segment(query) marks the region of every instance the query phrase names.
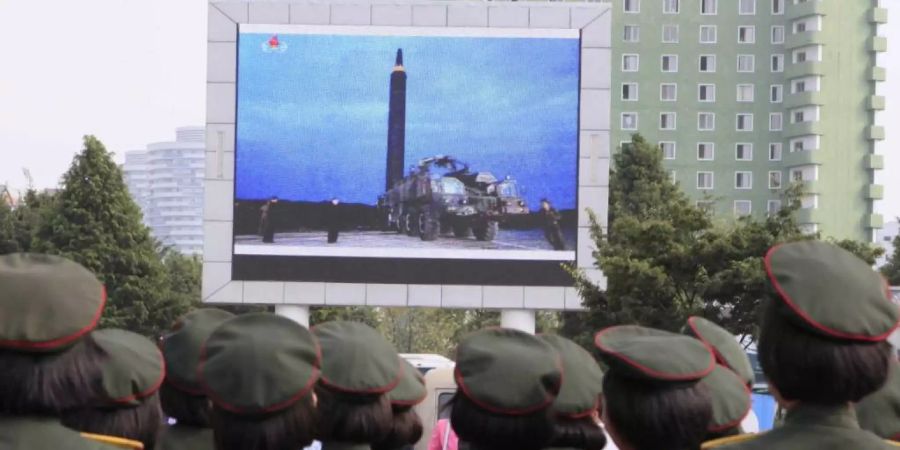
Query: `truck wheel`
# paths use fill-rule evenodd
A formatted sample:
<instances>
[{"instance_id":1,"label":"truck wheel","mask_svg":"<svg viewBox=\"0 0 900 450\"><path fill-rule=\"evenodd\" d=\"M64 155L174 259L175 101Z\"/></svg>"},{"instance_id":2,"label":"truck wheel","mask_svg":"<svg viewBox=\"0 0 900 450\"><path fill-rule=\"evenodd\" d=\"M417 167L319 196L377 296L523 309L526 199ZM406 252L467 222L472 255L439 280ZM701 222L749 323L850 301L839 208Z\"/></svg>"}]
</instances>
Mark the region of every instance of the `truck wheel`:
<instances>
[{"instance_id":1,"label":"truck wheel","mask_svg":"<svg viewBox=\"0 0 900 450\"><path fill-rule=\"evenodd\" d=\"M405 214L401 214L397 217L396 226L394 229L397 233L404 234L406 229L406 216Z\"/></svg>"},{"instance_id":2,"label":"truck wheel","mask_svg":"<svg viewBox=\"0 0 900 450\"><path fill-rule=\"evenodd\" d=\"M498 231L498 222L494 221L489 221L479 224L473 228L473 232L474 232L477 240L482 241L492 241L496 238Z\"/></svg>"},{"instance_id":3,"label":"truck wheel","mask_svg":"<svg viewBox=\"0 0 900 450\"><path fill-rule=\"evenodd\" d=\"M418 215L415 210L411 210L404 214L405 230L404 230L407 235L411 237L414 237L418 235L418 228L417 224L418 220Z\"/></svg>"},{"instance_id":4,"label":"truck wheel","mask_svg":"<svg viewBox=\"0 0 900 450\"><path fill-rule=\"evenodd\" d=\"M467 223L463 222L458 223L453 223L453 232L455 237L460 238L466 238L470 236L471 230Z\"/></svg>"},{"instance_id":5,"label":"truck wheel","mask_svg":"<svg viewBox=\"0 0 900 450\"><path fill-rule=\"evenodd\" d=\"M440 224L433 216L429 208L424 208L418 217L418 230L420 238L424 241L432 241L436 239L439 233Z\"/></svg>"}]
</instances>

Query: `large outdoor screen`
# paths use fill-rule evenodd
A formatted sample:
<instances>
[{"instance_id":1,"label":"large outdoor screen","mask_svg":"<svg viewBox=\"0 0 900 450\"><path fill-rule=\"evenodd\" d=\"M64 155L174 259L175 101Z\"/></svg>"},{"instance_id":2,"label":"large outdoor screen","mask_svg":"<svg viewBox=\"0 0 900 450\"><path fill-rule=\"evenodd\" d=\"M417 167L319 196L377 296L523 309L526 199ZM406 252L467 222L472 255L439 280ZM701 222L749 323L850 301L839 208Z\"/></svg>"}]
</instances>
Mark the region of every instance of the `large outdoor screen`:
<instances>
[{"instance_id":1,"label":"large outdoor screen","mask_svg":"<svg viewBox=\"0 0 900 450\"><path fill-rule=\"evenodd\" d=\"M578 30L551 30L422 28L242 25L238 31L233 279L240 280L315 281L430 284L571 285L562 265L576 259L580 46Z\"/></svg>"}]
</instances>

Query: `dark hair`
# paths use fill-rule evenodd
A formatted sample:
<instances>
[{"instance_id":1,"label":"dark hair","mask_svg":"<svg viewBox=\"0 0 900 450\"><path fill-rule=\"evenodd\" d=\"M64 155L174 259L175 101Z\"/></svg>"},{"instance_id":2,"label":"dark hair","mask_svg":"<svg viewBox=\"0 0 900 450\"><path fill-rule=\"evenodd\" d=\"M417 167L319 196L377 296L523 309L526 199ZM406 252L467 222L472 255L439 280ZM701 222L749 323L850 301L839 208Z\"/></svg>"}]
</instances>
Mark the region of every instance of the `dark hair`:
<instances>
[{"instance_id":1,"label":"dark hair","mask_svg":"<svg viewBox=\"0 0 900 450\"><path fill-rule=\"evenodd\" d=\"M163 419L158 396L155 394L144 399L140 405L134 406L127 405L119 406L78 408L66 411L62 416L62 423L69 428L84 432L124 438L142 442L145 449L153 449L157 435L163 423Z\"/></svg>"},{"instance_id":2,"label":"dark hair","mask_svg":"<svg viewBox=\"0 0 900 450\"><path fill-rule=\"evenodd\" d=\"M850 402L857 402L867 395L879 389L887 379L891 354L890 344L886 342L866 342L832 339L805 331L790 322L781 309L787 307L783 302L771 299L765 307L758 348L759 360L765 374L784 399L822 405L838 405Z\"/></svg>"},{"instance_id":3,"label":"dark hair","mask_svg":"<svg viewBox=\"0 0 900 450\"><path fill-rule=\"evenodd\" d=\"M100 379L102 366L107 354L87 335L67 349L51 353L31 353L19 352L7 349L0 349L0 414L16 416L34 415L39 416L59 416L64 410L88 405L101 394L94 380Z\"/></svg>"},{"instance_id":4,"label":"dark hair","mask_svg":"<svg viewBox=\"0 0 900 450\"><path fill-rule=\"evenodd\" d=\"M201 395L191 394L177 388L174 384L165 381L160 388L159 395L163 412L168 416L176 419L180 425L208 428L210 424L211 403L206 396Z\"/></svg>"},{"instance_id":5,"label":"dark hair","mask_svg":"<svg viewBox=\"0 0 900 450\"><path fill-rule=\"evenodd\" d=\"M419 416L411 406L397 406L392 406L393 412L392 428L387 438L372 445L373 450L394 450L409 445L414 445L421 439L423 432L423 428L421 420Z\"/></svg>"},{"instance_id":6,"label":"dark hair","mask_svg":"<svg viewBox=\"0 0 900 450\"><path fill-rule=\"evenodd\" d=\"M591 417L573 418L559 416L555 419L554 426L554 434L550 446L557 448L575 448L585 450L602 450L608 441L602 427L595 423Z\"/></svg>"},{"instance_id":7,"label":"dark hair","mask_svg":"<svg viewBox=\"0 0 900 450\"><path fill-rule=\"evenodd\" d=\"M317 417L316 409L311 395L307 395L285 409L271 413L251 416L234 414L214 405L211 416L216 450L292 450L309 446L316 437Z\"/></svg>"},{"instance_id":8,"label":"dark hair","mask_svg":"<svg viewBox=\"0 0 900 450\"><path fill-rule=\"evenodd\" d=\"M627 378L610 371L604 377L603 385L605 413L616 433L628 442L636 450L650 450L662 448L674 450L698 450L704 440L712 414L710 394L706 386L695 382L671 383L673 382L660 383Z\"/></svg>"},{"instance_id":9,"label":"dark hair","mask_svg":"<svg viewBox=\"0 0 900 450\"><path fill-rule=\"evenodd\" d=\"M553 424L549 408L523 415L504 415L491 412L481 408L458 391L451 400L452 408L450 422L459 439L470 444L472 448L496 450L536 450L546 448L553 437Z\"/></svg>"},{"instance_id":10,"label":"dark hair","mask_svg":"<svg viewBox=\"0 0 900 450\"><path fill-rule=\"evenodd\" d=\"M385 440L392 431L393 413L388 397L382 394L370 394L346 393L334 390L319 384L315 389L319 401L318 405L319 413L319 438L323 441L330 441L373 444Z\"/></svg>"},{"instance_id":11,"label":"dark hair","mask_svg":"<svg viewBox=\"0 0 900 450\"><path fill-rule=\"evenodd\" d=\"M736 426L719 431L706 433L708 434L704 437L704 442L722 438L727 437L739 435L743 433L743 431L740 425Z\"/></svg>"}]
</instances>

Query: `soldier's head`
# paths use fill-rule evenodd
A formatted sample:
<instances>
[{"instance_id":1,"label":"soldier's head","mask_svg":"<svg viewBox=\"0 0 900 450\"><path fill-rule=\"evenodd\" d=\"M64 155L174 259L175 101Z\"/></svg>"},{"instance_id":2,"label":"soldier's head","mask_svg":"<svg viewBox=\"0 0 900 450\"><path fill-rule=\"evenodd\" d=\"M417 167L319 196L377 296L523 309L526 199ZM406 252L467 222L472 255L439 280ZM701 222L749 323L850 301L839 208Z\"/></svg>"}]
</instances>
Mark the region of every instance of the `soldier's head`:
<instances>
[{"instance_id":1,"label":"soldier's head","mask_svg":"<svg viewBox=\"0 0 900 450\"><path fill-rule=\"evenodd\" d=\"M199 368L199 381L213 403L212 424L217 450L272 450L288 448L301 448L310 445L317 434L318 421L315 394L312 390L320 375L321 353L315 339L306 328L289 319L269 313L257 313L239 316L228 320L215 329L204 344Z\"/></svg>"},{"instance_id":2,"label":"soldier's head","mask_svg":"<svg viewBox=\"0 0 900 450\"><path fill-rule=\"evenodd\" d=\"M270 199L270 203L278 203L279 199L277 196L272 196Z\"/></svg>"},{"instance_id":3,"label":"soldier's head","mask_svg":"<svg viewBox=\"0 0 900 450\"><path fill-rule=\"evenodd\" d=\"M341 202L340 201L338 198L332 198L331 200L331 204L333 205L337 205Z\"/></svg>"},{"instance_id":4,"label":"soldier's head","mask_svg":"<svg viewBox=\"0 0 900 450\"><path fill-rule=\"evenodd\" d=\"M699 381L715 369L713 354L700 342L691 338L664 331L635 326L619 326L604 329L595 336L595 343L609 368L604 377L602 414L604 424L618 447L636 450L651 450L661 448L684 450L698 450L705 437L713 413L708 388Z\"/></svg>"},{"instance_id":5,"label":"soldier's head","mask_svg":"<svg viewBox=\"0 0 900 450\"><path fill-rule=\"evenodd\" d=\"M358 322L334 321L314 326L313 331L321 346L323 354L322 376L316 387L320 411L319 434L320 440L327 441L369 444L380 443L390 436L394 417L389 394L401 381L404 368L395 349L387 340L371 327Z\"/></svg>"},{"instance_id":6,"label":"soldier's head","mask_svg":"<svg viewBox=\"0 0 900 450\"><path fill-rule=\"evenodd\" d=\"M467 442L473 449L492 450L533 450L545 448L550 444L554 431L552 405L560 389L563 368L560 356L550 344L540 338L513 329L493 328L470 334L459 343L456 354L458 360L453 374L459 388L452 401L451 422L460 440Z\"/></svg>"},{"instance_id":7,"label":"soldier's head","mask_svg":"<svg viewBox=\"0 0 900 450\"><path fill-rule=\"evenodd\" d=\"M102 284L85 268L69 260L55 256L27 254L0 255L0 369L0 415L17 416L57 416L65 410L86 405L100 393L93 382L98 377L106 355L94 342L89 333L97 326L106 301L106 293Z\"/></svg>"},{"instance_id":8,"label":"soldier's head","mask_svg":"<svg viewBox=\"0 0 900 450\"><path fill-rule=\"evenodd\" d=\"M106 329L93 332L95 342L108 356L103 365L101 376L94 381L101 391L101 395L93 400L90 405L65 411L62 417L63 424L79 431L128 439L144 443L144 448L152 449L163 420L159 402L158 391L165 375L164 363L161 353L153 342L137 334L128 331L115 329Z\"/></svg>"},{"instance_id":9,"label":"soldier's head","mask_svg":"<svg viewBox=\"0 0 900 450\"><path fill-rule=\"evenodd\" d=\"M404 368L404 373L399 383L387 395L391 405L393 415L392 420L391 430L386 438L372 446L374 450L393 450L416 444L422 436L423 428L421 420L413 407L425 400L427 394L424 379L417 369L403 359L401 363Z\"/></svg>"},{"instance_id":10,"label":"soldier's head","mask_svg":"<svg viewBox=\"0 0 900 450\"><path fill-rule=\"evenodd\" d=\"M540 205L543 210L549 210L551 206L551 204L549 200L545 198L542 198L540 201Z\"/></svg>"},{"instance_id":11,"label":"soldier's head","mask_svg":"<svg viewBox=\"0 0 900 450\"><path fill-rule=\"evenodd\" d=\"M858 401L881 387L888 376L891 347L885 340L896 328L900 319L897 307L890 302L886 284L879 274L856 256L834 245L817 241L805 241L776 246L767 253L765 263L771 294L764 311L758 348L760 362L777 398L788 408L795 402L825 405L838 405Z\"/></svg>"},{"instance_id":12,"label":"soldier's head","mask_svg":"<svg viewBox=\"0 0 900 450\"><path fill-rule=\"evenodd\" d=\"M171 330L162 337L160 345L166 364L167 374L159 393L163 411L169 416L176 419L179 424L201 427L209 427L211 406L197 377L202 345L217 327L235 315L215 308L205 308L193 311L180 318L173 326Z\"/></svg>"}]
</instances>

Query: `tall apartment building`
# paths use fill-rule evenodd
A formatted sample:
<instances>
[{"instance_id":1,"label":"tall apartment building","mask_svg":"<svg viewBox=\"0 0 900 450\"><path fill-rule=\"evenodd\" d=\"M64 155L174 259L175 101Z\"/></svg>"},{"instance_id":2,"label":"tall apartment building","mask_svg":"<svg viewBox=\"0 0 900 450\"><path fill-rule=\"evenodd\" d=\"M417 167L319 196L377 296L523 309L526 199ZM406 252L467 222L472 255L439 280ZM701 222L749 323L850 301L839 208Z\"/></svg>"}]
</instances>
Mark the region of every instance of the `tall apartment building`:
<instances>
[{"instance_id":1,"label":"tall apartment building","mask_svg":"<svg viewBox=\"0 0 900 450\"><path fill-rule=\"evenodd\" d=\"M882 226L882 217L874 212L874 202L883 196L883 187L874 183L874 172L883 166L882 157L876 154L876 144L884 138L884 129L877 125L876 116L886 105L876 86L885 79L885 70L877 65L878 53L886 51L886 39L878 35L878 28L888 21L882 0L613 0L611 145L618 147L635 132L660 145L672 176L690 196L721 215L765 214L780 208L782 191L790 182L801 182L805 191L799 218L805 229L837 237L872 241L874 230Z\"/></svg>"},{"instance_id":2,"label":"tall apartment building","mask_svg":"<svg viewBox=\"0 0 900 450\"><path fill-rule=\"evenodd\" d=\"M203 206L203 180L205 165L205 132L203 127L183 127L176 129L176 141L149 144L146 150L130 151L125 154L124 174L129 190L143 212L144 222L151 230L153 235L164 244L186 254L201 254L203 245L202 210Z\"/></svg>"}]
</instances>

